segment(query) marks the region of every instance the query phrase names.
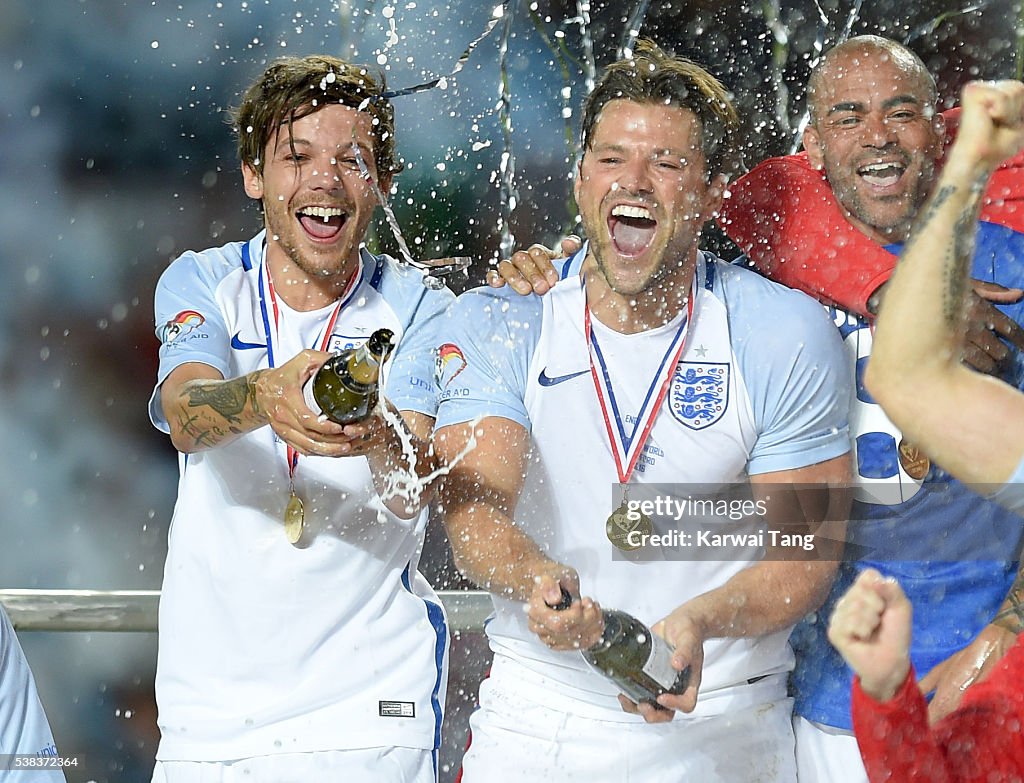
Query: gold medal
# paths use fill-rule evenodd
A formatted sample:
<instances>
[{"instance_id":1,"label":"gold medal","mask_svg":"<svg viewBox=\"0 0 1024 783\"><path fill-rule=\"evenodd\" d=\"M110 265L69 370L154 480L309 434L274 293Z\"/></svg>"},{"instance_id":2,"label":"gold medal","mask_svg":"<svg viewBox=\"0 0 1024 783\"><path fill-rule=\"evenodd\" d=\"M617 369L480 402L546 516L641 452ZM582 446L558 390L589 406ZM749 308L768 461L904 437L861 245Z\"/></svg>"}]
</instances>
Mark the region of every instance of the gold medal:
<instances>
[{"instance_id":1,"label":"gold medal","mask_svg":"<svg viewBox=\"0 0 1024 783\"><path fill-rule=\"evenodd\" d=\"M288 542L294 545L298 543L302 537L304 526L304 513L303 504L300 498L292 491L284 513L285 532Z\"/></svg>"},{"instance_id":2,"label":"gold medal","mask_svg":"<svg viewBox=\"0 0 1024 783\"><path fill-rule=\"evenodd\" d=\"M898 447L899 461L906 473L914 480L923 480L928 473L931 467L930 459L917 447L905 439L901 439Z\"/></svg>"},{"instance_id":3,"label":"gold medal","mask_svg":"<svg viewBox=\"0 0 1024 783\"><path fill-rule=\"evenodd\" d=\"M653 532L653 524L651 518L637 510L630 510L625 499L622 503L609 517L606 523L606 534L609 541L620 550L628 552L641 548L644 542L643 537Z\"/></svg>"}]
</instances>

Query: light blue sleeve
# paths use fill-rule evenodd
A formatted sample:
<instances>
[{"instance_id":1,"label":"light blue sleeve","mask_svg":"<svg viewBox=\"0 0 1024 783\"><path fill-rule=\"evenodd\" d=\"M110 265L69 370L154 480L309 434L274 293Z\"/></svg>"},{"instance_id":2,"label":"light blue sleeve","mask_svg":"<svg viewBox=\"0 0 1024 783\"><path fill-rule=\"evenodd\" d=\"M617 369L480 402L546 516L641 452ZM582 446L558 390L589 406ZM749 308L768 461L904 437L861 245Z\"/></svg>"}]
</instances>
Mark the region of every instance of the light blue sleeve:
<instances>
[{"instance_id":1,"label":"light blue sleeve","mask_svg":"<svg viewBox=\"0 0 1024 783\"><path fill-rule=\"evenodd\" d=\"M567 259L556 259L553 263L556 269L559 273L559 278L564 280L570 277L574 277L579 276L584 261L588 252L589 241L583 243L579 251L578 251Z\"/></svg>"},{"instance_id":2,"label":"light blue sleeve","mask_svg":"<svg viewBox=\"0 0 1024 783\"><path fill-rule=\"evenodd\" d=\"M462 294L447 312L441 332L437 365L437 379L439 402L436 428L467 422L479 417L495 416L513 420L529 430L530 422L524 403L528 369L539 339L544 305L537 295L521 296L506 286L500 289L481 287Z\"/></svg>"},{"instance_id":3,"label":"light blue sleeve","mask_svg":"<svg viewBox=\"0 0 1024 783\"><path fill-rule=\"evenodd\" d=\"M170 432L164 417L159 397L161 384L176 367L191 362L207 364L227 378L230 366L230 338L223 314L215 298L217 286L229 268L223 259L213 257L208 253L187 252L174 261L164 272L157 283L154 305L157 337L160 341L158 379L149 406L151 422L162 432Z\"/></svg>"},{"instance_id":4,"label":"light blue sleeve","mask_svg":"<svg viewBox=\"0 0 1024 783\"><path fill-rule=\"evenodd\" d=\"M758 433L748 464L749 474L797 469L837 457L850 450L848 420L852 379L838 332L822 306L806 295L771 282L741 267L718 264L728 309L732 344L752 405Z\"/></svg>"},{"instance_id":5,"label":"light blue sleeve","mask_svg":"<svg viewBox=\"0 0 1024 783\"><path fill-rule=\"evenodd\" d=\"M32 674L12 625L2 607L0 607L0 754L17 754L55 756L57 752L52 733L42 707ZM0 771L0 780L31 780L40 783L64 783L64 773L56 768L20 773Z\"/></svg>"},{"instance_id":6,"label":"light blue sleeve","mask_svg":"<svg viewBox=\"0 0 1024 783\"><path fill-rule=\"evenodd\" d=\"M440 331L445 314L454 301L454 294L447 288L436 290L425 287L420 276L417 272L398 272L388 263L384 271L379 290L404 327L404 333L395 353L389 373L385 394L388 400L400 410L418 412L432 417L436 416L437 396L434 381L435 349L440 339Z\"/></svg>"},{"instance_id":7,"label":"light blue sleeve","mask_svg":"<svg viewBox=\"0 0 1024 783\"><path fill-rule=\"evenodd\" d=\"M1012 511L1019 514L1024 514L1024 455L1013 474L1004 485L989 496L991 500Z\"/></svg>"}]
</instances>

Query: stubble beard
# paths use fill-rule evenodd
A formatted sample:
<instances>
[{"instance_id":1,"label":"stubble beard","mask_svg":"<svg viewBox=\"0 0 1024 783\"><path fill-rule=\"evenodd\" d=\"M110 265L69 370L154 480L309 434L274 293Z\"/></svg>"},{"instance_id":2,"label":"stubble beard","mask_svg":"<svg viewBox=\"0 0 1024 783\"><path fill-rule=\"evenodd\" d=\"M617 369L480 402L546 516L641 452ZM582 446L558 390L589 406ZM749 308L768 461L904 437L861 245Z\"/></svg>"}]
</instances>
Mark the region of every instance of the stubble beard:
<instances>
[{"instance_id":1,"label":"stubble beard","mask_svg":"<svg viewBox=\"0 0 1024 783\"><path fill-rule=\"evenodd\" d=\"M617 277L615 271L607 261L608 256L615 253L613 247L598 247L595 254L598 270L610 290L617 295L627 297L637 297L651 288L658 275L659 268L655 268L643 278L634 283L628 284Z\"/></svg>"},{"instance_id":2,"label":"stubble beard","mask_svg":"<svg viewBox=\"0 0 1024 783\"><path fill-rule=\"evenodd\" d=\"M268 235L277 238L277 242L292 267L306 277L304 282L328 279L343 273L349 268L348 259L342 258L335 262L323 253L309 252L302 248L300 240L302 228L294 224L290 213L278 211L273 213L265 207L266 223Z\"/></svg>"},{"instance_id":3,"label":"stubble beard","mask_svg":"<svg viewBox=\"0 0 1024 783\"><path fill-rule=\"evenodd\" d=\"M596 226L590 221L584 220L584 230L591 239L592 249L598 272L612 293L625 297L637 297L655 286L665 274L665 257L666 249L660 237L656 235L647 251L648 257L653 252L658 260L654 264L649 259L646 263L651 264L650 271L641 279L632 283L626 283L617 276L611 260L618 255L611 237L606 228L602 231L600 225Z\"/></svg>"},{"instance_id":4,"label":"stubble beard","mask_svg":"<svg viewBox=\"0 0 1024 783\"><path fill-rule=\"evenodd\" d=\"M916 176L916 180L910 190L901 195L892 198L910 201L899 215L880 216L862 198L856 182L857 174L853 173L842 194L833 188L837 199L845 210L860 222L886 238L889 242L904 242L909 236L917 216L929 195L935 180L935 162L928 159L922 165ZM834 176L835 167L829 166L826 160L826 177L830 183L837 180Z\"/></svg>"}]
</instances>

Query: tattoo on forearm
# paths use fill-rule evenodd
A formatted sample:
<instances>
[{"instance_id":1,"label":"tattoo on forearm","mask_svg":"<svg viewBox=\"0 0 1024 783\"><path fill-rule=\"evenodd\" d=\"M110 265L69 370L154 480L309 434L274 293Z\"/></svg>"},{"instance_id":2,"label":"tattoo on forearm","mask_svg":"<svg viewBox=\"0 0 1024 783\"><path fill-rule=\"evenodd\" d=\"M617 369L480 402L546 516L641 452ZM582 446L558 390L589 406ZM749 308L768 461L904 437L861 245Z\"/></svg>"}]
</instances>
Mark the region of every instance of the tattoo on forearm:
<instances>
[{"instance_id":1,"label":"tattoo on forearm","mask_svg":"<svg viewBox=\"0 0 1024 783\"><path fill-rule=\"evenodd\" d=\"M955 186L946 185L939 189L927 204L925 209L914 224L907 241L907 245L913 243L918 236L926 231L934 219L937 212L956 190Z\"/></svg>"},{"instance_id":2,"label":"tattoo on forearm","mask_svg":"<svg viewBox=\"0 0 1024 783\"><path fill-rule=\"evenodd\" d=\"M203 427L206 423L202 421L198 415L187 416L183 414L179 418L179 429L186 434L198 445L209 447L215 445L216 441L214 434L209 427Z\"/></svg>"},{"instance_id":3,"label":"tattoo on forearm","mask_svg":"<svg viewBox=\"0 0 1024 783\"><path fill-rule=\"evenodd\" d=\"M235 379L205 383L196 383L187 390L188 402L189 407L197 407L206 406L212 409L227 421L233 423L238 421L238 416L242 412L254 389L246 375Z\"/></svg>"},{"instance_id":4,"label":"tattoo on forearm","mask_svg":"<svg viewBox=\"0 0 1024 783\"><path fill-rule=\"evenodd\" d=\"M1019 573L1006 599L1007 608L997 614L991 623L1019 635L1024 628L1024 576Z\"/></svg>"},{"instance_id":5,"label":"tattoo on forearm","mask_svg":"<svg viewBox=\"0 0 1024 783\"><path fill-rule=\"evenodd\" d=\"M947 248L944 261L943 272L945 279L943 302L943 314L948 326L955 328L963 314L964 300L968 284L968 275L967 271L973 257L974 235L972 223L976 221L975 210L968 205L956 220L952 246Z\"/></svg>"},{"instance_id":6,"label":"tattoo on forearm","mask_svg":"<svg viewBox=\"0 0 1024 783\"><path fill-rule=\"evenodd\" d=\"M968 285L968 271L973 255L976 226L981 199L987 177L972 182L968 187L969 198L954 223L952 243L944 250L942 267L943 283L943 295L942 310L947 326L956 327L963 313L964 299ZM932 228L940 209L962 186L946 184L939 188L916 225L910 241Z\"/></svg>"},{"instance_id":7,"label":"tattoo on forearm","mask_svg":"<svg viewBox=\"0 0 1024 783\"><path fill-rule=\"evenodd\" d=\"M259 372L226 381L196 381L187 386L183 393L188 410L183 410L178 418L178 429L190 437L195 444L207 447L215 446L228 436L241 434L246 431L241 422L241 416L248 404L253 413L260 415L256 397L256 382Z\"/></svg>"}]
</instances>

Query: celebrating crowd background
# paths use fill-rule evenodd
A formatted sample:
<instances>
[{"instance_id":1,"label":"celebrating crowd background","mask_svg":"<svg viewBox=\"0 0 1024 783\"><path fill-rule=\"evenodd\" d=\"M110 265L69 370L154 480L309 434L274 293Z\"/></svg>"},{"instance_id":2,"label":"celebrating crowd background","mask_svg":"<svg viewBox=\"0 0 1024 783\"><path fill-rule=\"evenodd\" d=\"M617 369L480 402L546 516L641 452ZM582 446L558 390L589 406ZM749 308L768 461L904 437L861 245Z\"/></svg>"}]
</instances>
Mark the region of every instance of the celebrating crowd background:
<instances>
[{"instance_id":1,"label":"celebrating crowd background","mask_svg":"<svg viewBox=\"0 0 1024 783\"><path fill-rule=\"evenodd\" d=\"M465 47L483 31L497 2L196 0L4 0L0 29L0 337L0 515L0 588L159 589L178 468L170 441L150 427L145 410L157 367L151 308L154 283L166 264L183 251L249 237L259 225L258 209L246 204L225 112L251 77L276 55L326 52L381 66L395 89L449 74ZM568 198L579 107L586 92L588 52L598 68L614 58L627 37L627 20L638 13L640 33L707 66L734 91L744 122L745 163L792 150L803 112L803 85L816 55L846 34L875 33L908 42L938 77L941 102L947 107L967 79L1019 76L1018 37L1024 29L1019 2L823 0L595 2L509 2L503 19L446 86L396 99L397 149L406 164L391 201L414 256L472 255L478 260L457 289L477 284L503 244L550 240L576 225ZM152 689L157 637L138 633L21 633L60 749L83 759L68 781L148 781L157 739ZM466 634L454 644L443 779L452 779L465 738L465 722L488 658L480 634ZM464 586L451 565L442 532L434 525L421 568L439 590ZM374 232L380 248L395 253L396 243L382 220ZM708 239L730 257L726 239L714 234Z\"/></svg>"}]
</instances>

